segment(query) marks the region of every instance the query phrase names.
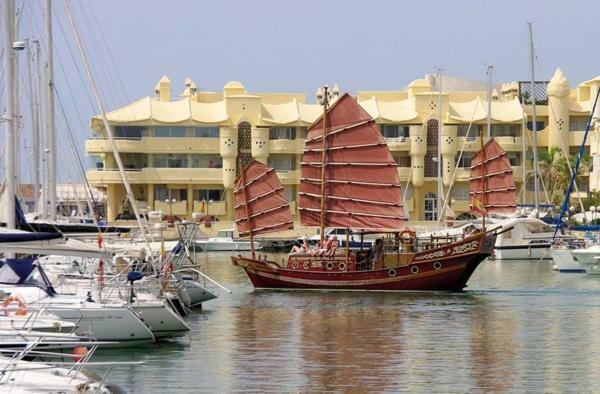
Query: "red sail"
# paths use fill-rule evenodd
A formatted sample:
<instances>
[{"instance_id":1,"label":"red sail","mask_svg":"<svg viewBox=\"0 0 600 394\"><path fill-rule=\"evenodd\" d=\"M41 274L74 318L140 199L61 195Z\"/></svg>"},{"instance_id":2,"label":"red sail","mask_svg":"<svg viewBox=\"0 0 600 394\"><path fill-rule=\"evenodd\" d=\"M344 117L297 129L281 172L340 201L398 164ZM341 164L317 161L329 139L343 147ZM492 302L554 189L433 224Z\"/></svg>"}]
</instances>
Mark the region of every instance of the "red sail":
<instances>
[{"instance_id":1,"label":"red sail","mask_svg":"<svg viewBox=\"0 0 600 394\"><path fill-rule=\"evenodd\" d=\"M375 122L349 94L345 94L329 108L327 115L327 127L325 169L325 212L324 223L326 227L362 228L367 229L398 229L404 227L404 219L400 184L396 164ZM309 129L301 169L301 180L299 196L299 208L302 224L308 226L319 226L321 214L321 185L323 122L323 116Z\"/></svg>"},{"instance_id":2,"label":"red sail","mask_svg":"<svg viewBox=\"0 0 600 394\"><path fill-rule=\"evenodd\" d=\"M471 161L470 176L470 193L471 207L473 207L474 198L483 203L487 212L490 213L511 214L516 211L516 188L511 165L506 153L493 138L485 144L481 150L474 155ZM482 175L485 175L484 180L485 184L484 193L482 193ZM481 163L484 157L484 163L482 167Z\"/></svg>"},{"instance_id":3,"label":"red sail","mask_svg":"<svg viewBox=\"0 0 600 394\"><path fill-rule=\"evenodd\" d=\"M236 224L240 236L248 236L251 228L253 236L267 233L293 229L293 223L289 204L284 194L282 185L275 171L271 168L257 161L253 160L244 170L245 188L241 176L237 179L234 190ZM248 211L245 205L246 198L248 203Z\"/></svg>"}]
</instances>

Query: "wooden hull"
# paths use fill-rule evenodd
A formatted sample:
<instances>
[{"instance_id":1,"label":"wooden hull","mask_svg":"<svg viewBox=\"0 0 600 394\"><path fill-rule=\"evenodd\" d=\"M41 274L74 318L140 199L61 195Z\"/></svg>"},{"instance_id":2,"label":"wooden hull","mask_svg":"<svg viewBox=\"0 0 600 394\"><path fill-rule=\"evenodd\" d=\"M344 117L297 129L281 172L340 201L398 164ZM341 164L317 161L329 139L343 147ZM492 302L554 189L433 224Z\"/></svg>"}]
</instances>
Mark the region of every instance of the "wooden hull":
<instances>
[{"instance_id":1,"label":"wooden hull","mask_svg":"<svg viewBox=\"0 0 600 394\"><path fill-rule=\"evenodd\" d=\"M232 257L233 263L244 268L255 288L260 289L308 290L377 291L455 291L462 290L478 265L492 253L496 235L483 233L437 248L414 253L409 264L389 268L364 271L354 271L336 272L312 269L295 269L283 268L272 262L240 256Z\"/></svg>"}]
</instances>

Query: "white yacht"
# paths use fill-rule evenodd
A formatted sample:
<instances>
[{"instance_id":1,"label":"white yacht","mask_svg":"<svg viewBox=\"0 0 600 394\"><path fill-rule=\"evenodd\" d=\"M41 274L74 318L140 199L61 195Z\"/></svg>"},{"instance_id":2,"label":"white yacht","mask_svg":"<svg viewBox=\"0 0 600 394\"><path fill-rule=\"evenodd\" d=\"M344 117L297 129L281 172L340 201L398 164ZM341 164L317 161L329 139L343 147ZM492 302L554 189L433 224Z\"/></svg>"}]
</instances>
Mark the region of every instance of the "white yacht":
<instances>
[{"instance_id":1,"label":"white yacht","mask_svg":"<svg viewBox=\"0 0 600 394\"><path fill-rule=\"evenodd\" d=\"M202 251L251 251L251 245L250 241L237 239L234 239L234 229L226 229L218 231L217 236L212 238L197 240L193 243L195 249ZM262 250L262 245L258 242L254 240L254 250Z\"/></svg>"},{"instance_id":2,"label":"white yacht","mask_svg":"<svg viewBox=\"0 0 600 394\"><path fill-rule=\"evenodd\" d=\"M593 245L586 248L578 249L571 251L573 256L577 262L581 264L585 269L588 274L600 274L600 245Z\"/></svg>"}]
</instances>

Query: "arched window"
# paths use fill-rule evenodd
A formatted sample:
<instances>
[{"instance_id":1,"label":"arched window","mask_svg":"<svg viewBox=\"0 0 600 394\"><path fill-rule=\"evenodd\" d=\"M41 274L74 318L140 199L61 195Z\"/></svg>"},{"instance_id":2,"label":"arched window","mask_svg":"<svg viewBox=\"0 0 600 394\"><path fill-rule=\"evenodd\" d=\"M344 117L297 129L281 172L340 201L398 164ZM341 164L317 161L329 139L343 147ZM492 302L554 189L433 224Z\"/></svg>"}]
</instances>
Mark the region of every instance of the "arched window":
<instances>
[{"instance_id":1,"label":"arched window","mask_svg":"<svg viewBox=\"0 0 600 394\"><path fill-rule=\"evenodd\" d=\"M433 193L427 193L424 198L424 220L429 221L433 221L437 220L437 196Z\"/></svg>"}]
</instances>

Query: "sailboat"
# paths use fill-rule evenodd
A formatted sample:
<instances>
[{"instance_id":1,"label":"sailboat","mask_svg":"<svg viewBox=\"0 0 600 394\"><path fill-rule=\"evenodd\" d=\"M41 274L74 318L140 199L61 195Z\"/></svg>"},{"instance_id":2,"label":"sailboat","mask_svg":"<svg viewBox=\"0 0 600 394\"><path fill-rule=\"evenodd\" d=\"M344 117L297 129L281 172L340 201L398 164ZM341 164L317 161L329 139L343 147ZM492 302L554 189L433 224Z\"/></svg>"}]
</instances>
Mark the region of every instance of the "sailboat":
<instances>
[{"instance_id":1,"label":"sailboat","mask_svg":"<svg viewBox=\"0 0 600 394\"><path fill-rule=\"evenodd\" d=\"M492 253L497 231L479 231L452 239L440 238L423 241L417 238L415 233L405 227L400 185L396 164L375 122L347 92L329 107L326 87L323 114L309 129L302 162L299 207L302 225L320 228L322 249L312 252L289 254L287 261L277 261L256 255L231 257L233 264L244 268L256 289L396 291L411 290L462 290L477 266ZM247 234L251 239L255 234L292 228L291 214L280 183L273 170L253 161L246 169L241 169L235 192L237 226L240 235ZM360 236L377 234L378 240L370 250L351 251L347 248L343 249L327 248L323 235L325 227L361 228Z\"/></svg>"}]
</instances>

